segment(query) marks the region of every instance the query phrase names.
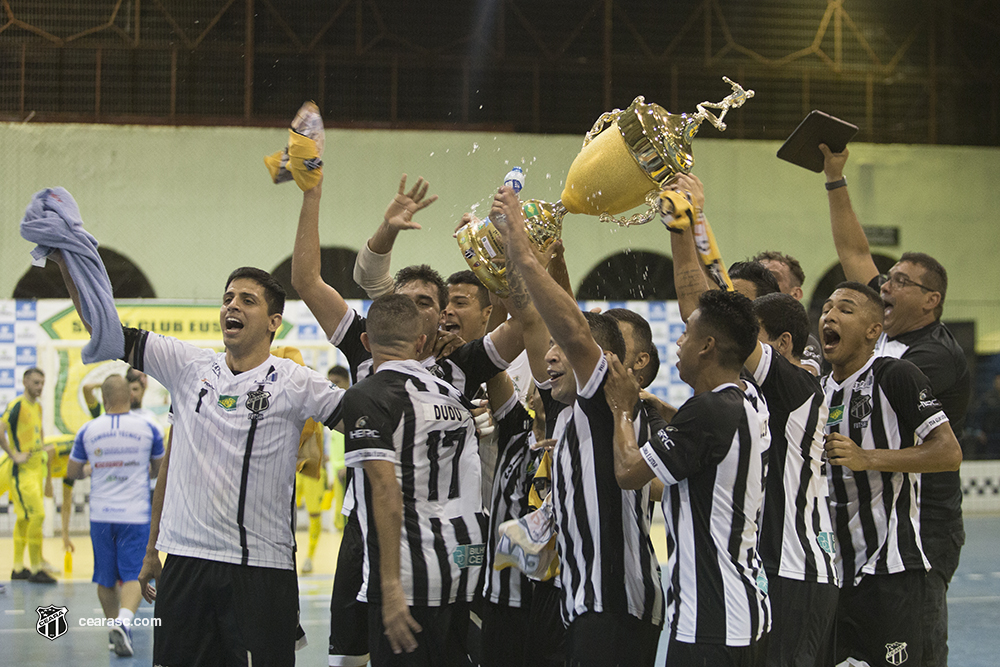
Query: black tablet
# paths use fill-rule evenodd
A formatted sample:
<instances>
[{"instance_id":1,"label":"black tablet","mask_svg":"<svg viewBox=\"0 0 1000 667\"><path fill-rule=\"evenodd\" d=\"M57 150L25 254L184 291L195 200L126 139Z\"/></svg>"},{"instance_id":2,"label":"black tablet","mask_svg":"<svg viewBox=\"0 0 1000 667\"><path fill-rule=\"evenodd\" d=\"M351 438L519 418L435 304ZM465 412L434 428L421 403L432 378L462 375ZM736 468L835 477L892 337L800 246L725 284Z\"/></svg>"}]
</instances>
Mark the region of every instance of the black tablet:
<instances>
[{"instance_id":1,"label":"black tablet","mask_svg":"<svg viewBox=\"0 0 1000 667\"><path fill-rule=\"evenodd\" d=\"M824 143L835 153L842 152L858 131L857 126L814 109L808 115L792 133L777 152L777 157L818 173L823 171L824 159L818 145Z\"/></svg>"}]
</instances>

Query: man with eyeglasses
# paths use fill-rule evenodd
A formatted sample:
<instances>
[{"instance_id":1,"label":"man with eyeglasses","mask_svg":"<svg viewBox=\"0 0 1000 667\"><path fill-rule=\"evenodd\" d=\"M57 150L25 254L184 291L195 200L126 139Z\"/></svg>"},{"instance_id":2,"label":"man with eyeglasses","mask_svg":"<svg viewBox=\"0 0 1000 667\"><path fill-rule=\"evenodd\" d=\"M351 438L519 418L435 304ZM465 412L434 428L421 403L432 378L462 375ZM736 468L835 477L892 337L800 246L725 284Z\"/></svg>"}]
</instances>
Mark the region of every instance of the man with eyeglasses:
<instances>
[{"instance_id":1,"label":"man with eyeglasses","mask_svg":"<svg viewBox=\"0 0 1000 667\"><path fill-rule=\"evenodd\" d=\"M970 399L971 383L964 352L946 326L940 321L947 288L947 272L939 262L925 253L906 252L887 274L881 276L872 259L867 239L852 207L843 172L850 151L834 153L821 143L835 247L847 279L867 284L880 291L885 310L884 331L876 346L875 355L906 359L915 364L928 378L934 396L941 402L955 433L961 434ZM920 535L924 551L932 567L928 574L925 600L923 665L947 666L947 588L959 561L960 551L965 539L961 508L962 496L959 472L954 471L922 474L920 497Z\"/></svg>"}]
</instances>

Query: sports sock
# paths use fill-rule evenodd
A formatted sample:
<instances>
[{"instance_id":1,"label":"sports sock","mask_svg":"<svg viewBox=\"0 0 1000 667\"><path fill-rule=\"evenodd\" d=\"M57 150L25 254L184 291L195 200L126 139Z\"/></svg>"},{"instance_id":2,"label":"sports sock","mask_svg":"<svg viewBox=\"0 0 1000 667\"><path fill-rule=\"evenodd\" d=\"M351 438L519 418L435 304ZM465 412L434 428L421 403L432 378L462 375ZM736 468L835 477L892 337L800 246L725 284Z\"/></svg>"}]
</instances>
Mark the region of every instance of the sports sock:
<instances>
[{"instance_id":1,"label":"sports sock","mask_svg":"<svg viewBox=\"0 0 1000 667\"><path fill-rule=\"evenodd\" d=\"M28 553L32 571L36 572L41 568L42 562L43 525L44 515L33 516L27 523L26 530L26 538Z\"/></svg>"},{"instance_id":2,"label":"sports sock","mask_svg":"<svg viewBox=\"0 0 1000 667\"><path fill-rule=\"evenodd\" d=\"M121 625L127 628L131 626L132 620L134 619L135 613L125 608L121 608L117 618Z\"/></svg>"},{"instance_id":3,"label":"sports sock","mask_svg":"<svg viewBox=\"0 0 1000 667\"><path fill-rule=\"evenodd\" d=\"M322 530L322 516L318 514L309 516L309 536L308 557L311 559L315 553L320 537Z\"/></svg>"},{"instance_id":4,"label":"sports sock","mask_svg":"<svg viewBox=\"0 0 1000 667\"><path fill-rule=\"evenodd\" d=\"M13 565L13 570L19 572L24 569L24 553L27 542L27 537L28 521L17 518L15 522L13 537L14 554Z\"/></svg>"}]
</instances>

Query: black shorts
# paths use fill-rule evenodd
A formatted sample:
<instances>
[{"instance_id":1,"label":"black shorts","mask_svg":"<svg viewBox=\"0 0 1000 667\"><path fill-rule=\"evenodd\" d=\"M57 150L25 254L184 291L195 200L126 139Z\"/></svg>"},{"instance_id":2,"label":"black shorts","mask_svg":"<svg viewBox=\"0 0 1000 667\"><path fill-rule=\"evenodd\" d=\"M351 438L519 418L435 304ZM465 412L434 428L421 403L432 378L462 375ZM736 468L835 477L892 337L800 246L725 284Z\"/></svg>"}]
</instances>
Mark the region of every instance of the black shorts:
<instances>
[{"instance_id":1,"label":"black shorts","mask_svg":"<svg viewBox=\"0 0 1000 667\"><path fill-rule=\"evenodd\" d=\"M875 665L922 664L923 628L923 607L926 573L921 570L882 575L865 575L857 586L845 585L840 594L836 622L836 664L841 663L849 657Z\"/></svg>"},{"instance_id":2,"label":"black shorts","mask_svg":"<svg viewBox=\"0 0 1000 667\"><path fill-rule=\"evenodd\" d=\"M561 620L561 589L555 586L553 580L534 582L532 589L529 616L529 627L525 642L531 651L531 664L537 667L562 667L565 661L566 651L566 629Z\"/></svg>"},{"instance_id":3,"label":"black shorts","mask_svg":"<svg viewBox=\"0 0 1000 667\"><path fill-rule=\"evenodd\" d=\"M251 567L193 558L168 555L157 588L154 618L159 619L159 626L154 627L153 664L171 667L270 665L281 667L294 665L296 636L298 625L298 585L295 571L258 567Z\"/></svg>"},{"instance_id":4,"label":"black shorts","mask_svg":"<svg viewBox=\"0 0 1000 667\"><path fill-rule=\"evenodd\" d=\"M331 600L330 633L328 654L330 666L362 667L368 663L369 655L368 604L357 600L357 595L363 583L364 544L360 524L356 514L351 514L345 526L338 556Z\"/></svg>"},{"instance_id":5,"label":"black shorts","mask_svg":"<svg viewBox=\"0 0 1000 667\"><path fill-rule=\"evenodd\" d=\"M371 639L371 667L467 667L470 663L466 643L469 630L469 604L464 601L438 607L410 606L410 614L421 628L420 632L415 634L417 649L411 653L394 654L384 631L381 605L375 601L368 605Z\"/></svg>"},{"instance_id":6,"label":"black shorts","mask_svg":"<svg viewBox=\"0 0 1000 667\"><path fill-rule=\"evenodd\" d=\"M827 667L833 665L833 649L831 638L839 594L838 585L801 581L770 575L767 593L772 614L772 622L769 637L766 663L768 667Z\"/></svg>"},{"instance_id":7,"label":"black shorts","mask_svg":"<svg viewBox=\"0 0 1000 667\"><path fill-rule=\"evenodd\" d=\"M526 656L531 654L527 651L529 647L527 642L530 613L530 607L512 607L484 601L479 605L479 614L482 621L480 663L481 667L521 667L527 664ZM531 660L532 666L536 662Z\"/></svg>"},{"instance_id":8,"label":"black shorts","mask_svg":"<svg viewBox=\"0 0 1000 667\"><path fill-rule=\"evenodd\" d=\"M765 663L767 648L769 641L768 635L764 635L760 640L752 642L747 646L728 646L723 644L689 643L681 642L675 639L669 641L667 652L666 667L687 667L695 665L709 665L713 667L762 667Z\"/></svg>"},{"instance_id":9,"label":"black shorts","mask_svg":"<svg viewBox=\"0 0 1000 667\"><path fill-rule=\"evenodd\" d=\"M567 665L574 667L610 667L618 664L624 667L641 666L654 667L661 627L641 620L628 614L601 612L588 612L576 618L567 629Z\"/></svg>"}]
</instances>

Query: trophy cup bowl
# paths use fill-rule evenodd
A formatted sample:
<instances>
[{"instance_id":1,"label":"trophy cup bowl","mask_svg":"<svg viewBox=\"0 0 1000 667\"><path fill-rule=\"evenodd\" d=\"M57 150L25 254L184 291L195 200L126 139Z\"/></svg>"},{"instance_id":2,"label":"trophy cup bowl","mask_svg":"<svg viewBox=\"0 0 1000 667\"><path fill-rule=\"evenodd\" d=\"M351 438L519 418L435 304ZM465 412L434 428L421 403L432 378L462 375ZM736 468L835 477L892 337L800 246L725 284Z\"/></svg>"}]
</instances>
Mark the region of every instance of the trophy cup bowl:
<instances>
[{"instance_id":1,"label":"trophy cup bowl","mask_svg":"<svg viewBox=\"0 0 1000 667\"><path fill-rule=\"evenodd\" d=\"M506 268L505 250L502 236L488 218L483 220L475 220L461 227L456 234L460 248L470 268L487 288L502 298L509 296L509 287L505 276ZM562 221L567 211L561 202L551 203L533 199L522 202L522 210L526 219L526 230L533 246L542 253L553 243L561 238Z\"/></svg>"},{"instance_id":2,"label":"trophy cup bowl","mask_svg":"<svg viewBox=\"0 0 1000 667\"><path fill-rule=\"evenodd\" d=\"M571 164L560 200L569 212L600 216L600 220L626 226L648 223L655 215L655 197L677 174L690 172L694 163L691 143L702 122L708 119L719 131L727 129L723 119L730 108L738 108L755 93L724 77L734 91L719 103L704 102L697 105L697 112L692 114L673 114L639 96L624 111L617 109L602 115L587 134L580 152ZM646 211L626 219L613 217L644 203L649 206ZM707 109L722 110L717 116Z\"/></svg>"},{"instance_id":3,"label":"trophy cup bowl","mask_svg":"<svg viewBox=\"0 0 1000 667\"><path fill-rule=\"evenodd\" d=\"M755 93L724 77L733 92L719 103L701 102L694 114L673 114L639 96L624 111L617 109L602 115L585 137L582 149L571 164L560 200L553 204L537 200L523 201L522 209L527 220L527 232L534 246L542 252L561 236L562 220L566 213L579 213L598 216L602 222L613 222L622 226L645 224L658 215L659 194L677 174L690 172L694 164L691 143L702 122L706 120L722 132L727 128L723 120L729 110L743 105ZM502 297L508 296L509 291L505 275L505 257L502 236L487 219L466 224L456 234L462 252L471 269L488 289ZM646 209L627 218L614 217L646 202ZM718 116L708 109L719 110Z\"/></svg>"}]
</instances>

